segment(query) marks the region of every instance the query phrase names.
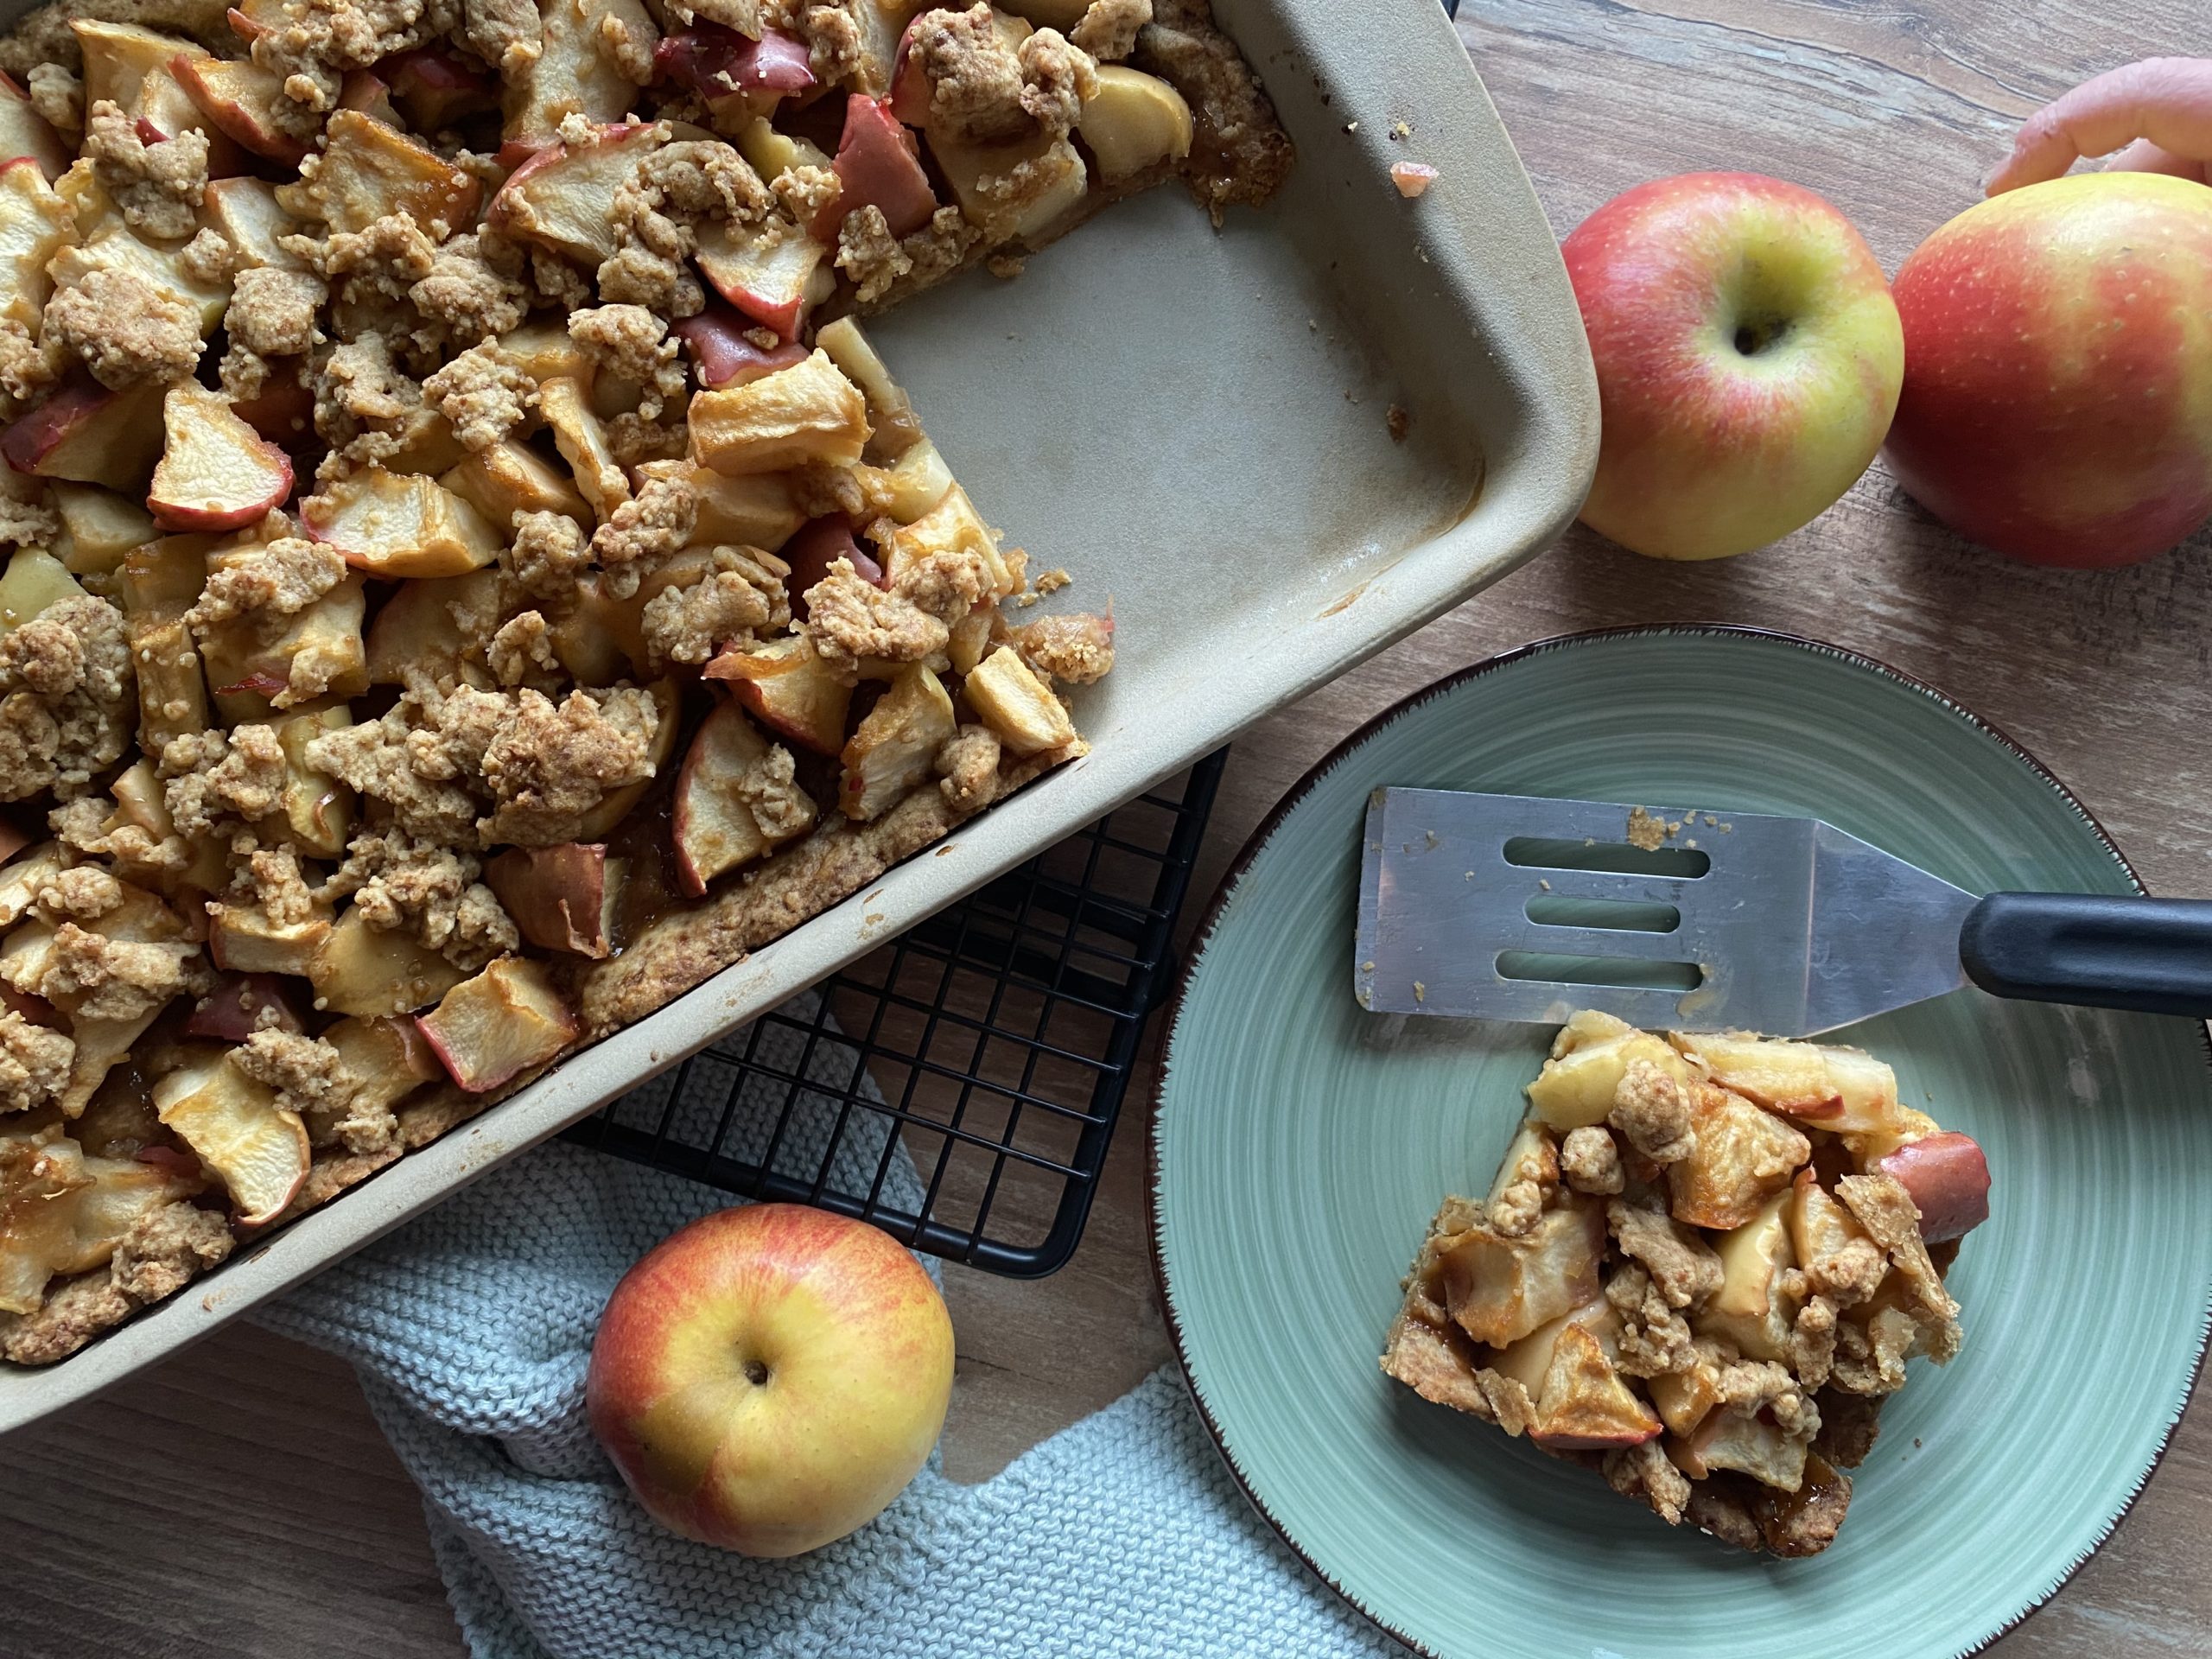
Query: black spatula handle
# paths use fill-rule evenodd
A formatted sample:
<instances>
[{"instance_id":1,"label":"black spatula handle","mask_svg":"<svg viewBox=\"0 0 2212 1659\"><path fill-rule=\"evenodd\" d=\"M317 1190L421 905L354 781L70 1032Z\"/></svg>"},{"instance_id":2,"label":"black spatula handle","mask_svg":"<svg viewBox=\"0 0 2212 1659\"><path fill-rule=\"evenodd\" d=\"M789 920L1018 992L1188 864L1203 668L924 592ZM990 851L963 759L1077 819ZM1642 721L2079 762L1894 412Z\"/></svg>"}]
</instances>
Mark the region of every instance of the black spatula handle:
<instances>
[{"instance_id":1,"label":"black spatula handle","mask_svg":"<svg viewBox=\"0 0 2212 1659\"><path fill-rule=\"evenodd\" d=\"M1967 974L1986 992L2009 998L2204 1018L2212 1016L2212 901L2031 893L1999 892L1985 896L1968 914L1961 930L1960 953Z\"/></svg>"}]
</instances>

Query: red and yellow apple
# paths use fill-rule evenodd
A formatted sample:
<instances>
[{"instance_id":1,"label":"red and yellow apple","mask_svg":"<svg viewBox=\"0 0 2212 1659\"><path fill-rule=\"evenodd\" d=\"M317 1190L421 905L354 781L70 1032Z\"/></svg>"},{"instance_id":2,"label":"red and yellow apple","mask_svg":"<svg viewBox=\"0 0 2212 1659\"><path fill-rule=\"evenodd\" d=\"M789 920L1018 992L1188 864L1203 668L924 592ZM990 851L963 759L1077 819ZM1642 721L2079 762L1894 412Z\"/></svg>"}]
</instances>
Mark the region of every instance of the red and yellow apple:
<instances>
[{"instance_id":1,"label":"red and yellow apple","mask_svg":"<svg viewBox=\"0 0 2212 1659\"><path fill-rule=\"evenodd\" d=\"M920 1469L939 1434L949 1402L955 1360L951 1322L936 1287L912 1255L875 1227L803 1205L764 1204L723 1211L685 1226L645 1256L618 1285L601 1319L588 1370L588 1407L594 1432L635 1495L658 1522L681 1535L753 1556L791 1557L848 1535L886 1509Z\"/></svg>"},{"instance_id":2,"label":"red and yellow apple","mask_svg":"<svg viewBox=\"0 0 2212 1659\"><path fill-rule=\"evenodd\" d=\"M1634 551L1656 557L1691 561L1730 556L1767 544L1802 526L1840 498L1872 461L1889 426L1902 379L1904 347L1897 313L1879 264L1856 230L1834 206L1805 188L1748 174L1694 174L1645 183L1608 202L1566 239L1562 251L1584 318L1597 372L1603 421L1599 463L1582 521Z\"/></svg>"},{"instance_id":3,"label":"red and yellow apple","mask_svg":"<svg viewBox=\"0 0 2212 1659\"><path fill-rule=\"evenodd\" d=\"M2174 546L2212 516L2212 189L2190 181L2150 173L2075 175L2004 194L1970 208L1932 235L1900 268L1895 291L1906 335L1906 379L1885 457L1908 493L1961 536L2026 562L2082 569L2133 563Z\"/></svg>"}]
</instances>

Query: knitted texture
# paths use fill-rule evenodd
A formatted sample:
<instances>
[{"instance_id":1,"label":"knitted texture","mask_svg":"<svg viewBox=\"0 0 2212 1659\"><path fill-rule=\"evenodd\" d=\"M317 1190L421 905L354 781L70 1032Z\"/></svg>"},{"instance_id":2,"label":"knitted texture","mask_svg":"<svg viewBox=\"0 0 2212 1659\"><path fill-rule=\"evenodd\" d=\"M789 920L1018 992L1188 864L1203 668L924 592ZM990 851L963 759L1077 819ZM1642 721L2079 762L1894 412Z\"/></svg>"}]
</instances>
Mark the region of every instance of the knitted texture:
<instances>
[{"instance_id":1,"label":"knitted texture","mask_svg":"<svg viewBox=\"0 0 2212 1659\"><path fill-rule=\"evenodd\" d=\"M990 1655L1168 1659L1170 1656L1402 1654L1305 1572L1251 1510L1224 1468L1174 1374L1159 1372L1111 1407L1046 1441L983 1486L957 1486L932 1462L879 1520L838 1543L790 1561L751 1560L673 1537L645 1516L589 1436L582 1404L588 1348L601 1306L625 1270L663 1236L730 1200L702 1185L556 1142L524 1154L264 1313L266 1324L352 1361L374 1414L423 1494L433 1551L474 1659L794 1659ZM879 1181L887 1204L912 1211L921 1188L903 1149L878 1121L870 1134L847 1123L832 1173L849 1191ZM623 1103L632 1121L710 1123L722 1112L728 1077L699 1078L684 1099L664 1080ZM764 1034L763 1058L839 1088L851 1079L858 1056L831 1043L778 1053ZM818 1159L836 1118L826 1099L787 1132L776 1164L795 1171ZM783 1091L741 1097L730 1125L742 1144L763 1146Z\"/></svg>"}]
</instances>

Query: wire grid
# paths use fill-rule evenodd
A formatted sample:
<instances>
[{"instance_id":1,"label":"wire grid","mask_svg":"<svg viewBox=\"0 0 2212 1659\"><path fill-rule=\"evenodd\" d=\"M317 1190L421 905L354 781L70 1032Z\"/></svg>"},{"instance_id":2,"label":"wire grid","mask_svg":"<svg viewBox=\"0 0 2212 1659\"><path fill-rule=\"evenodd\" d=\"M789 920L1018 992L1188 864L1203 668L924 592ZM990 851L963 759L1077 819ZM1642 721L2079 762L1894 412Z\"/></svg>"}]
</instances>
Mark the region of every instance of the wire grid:
<instances>
[{"instance_id":1,"label":"wire grid","mask_svg":"<svg viewBox=\"0 0 2212 1659\"><path fill-rule=\"evenodd\" d=\"M1012 1277L1040 1277L1062 1267L1079 1243L1147 1015L1173 983L1172 936L1225 760L1225 749L1137 799L573 1128L569 1138L747 1198L803 1202L873 1222L918 1249Z\"/></svg>"}]
</instances>

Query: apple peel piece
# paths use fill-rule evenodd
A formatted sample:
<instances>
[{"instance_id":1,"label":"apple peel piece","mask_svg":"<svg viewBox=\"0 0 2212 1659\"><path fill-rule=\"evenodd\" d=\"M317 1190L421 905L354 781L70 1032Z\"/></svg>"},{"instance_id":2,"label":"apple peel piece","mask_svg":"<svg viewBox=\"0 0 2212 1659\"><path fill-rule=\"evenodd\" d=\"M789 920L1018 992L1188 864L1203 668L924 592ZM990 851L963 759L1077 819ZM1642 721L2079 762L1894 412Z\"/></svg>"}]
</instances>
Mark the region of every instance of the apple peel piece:
<instances>
[{"instance_id":1,"label":"apple peel piece","mask_svg":"<svg viewBox=\"0 0 2212 1659\"><path fill-rule=\"evenodd\" d=\"M1943 1131L1909 1142L1879 1159L1874 1167L1893 1177L1904 1186L1920 1212L1920 1229L1924 1243L1935 1243L1961 1237L1988 1218L1991 1177L1984 1151L1972 1138L1960 1132Z\"/></svg>"},{"instance_id":2,"label":"apple peel piece","mask_svg":"<svg viewBox=\"0 0 2212 1659\"><path fill-rule=\"evenodd\" d=\"M746 385L806 360L807 350L794 340L785 340L773 348L764 349L747 335L761 326L716 298L697 315L675 321L671 328L686 344L702 387L711 391Z\"/></svg>"},{"instance_id":3,"label":"apple peel piece","mask_svg":"<svg viewBox=\"0 0 2212 1659\"><path fill-rule=\"evenodd\" d=\"M627 865L626 860L607 858L606 844L570 842L550 847L508 849L485 866L485 879L527 942L541 948L602 960L613 951L613 918Z\"/></svg>"}]
</instances>

